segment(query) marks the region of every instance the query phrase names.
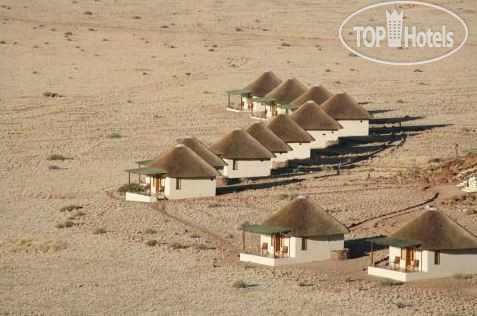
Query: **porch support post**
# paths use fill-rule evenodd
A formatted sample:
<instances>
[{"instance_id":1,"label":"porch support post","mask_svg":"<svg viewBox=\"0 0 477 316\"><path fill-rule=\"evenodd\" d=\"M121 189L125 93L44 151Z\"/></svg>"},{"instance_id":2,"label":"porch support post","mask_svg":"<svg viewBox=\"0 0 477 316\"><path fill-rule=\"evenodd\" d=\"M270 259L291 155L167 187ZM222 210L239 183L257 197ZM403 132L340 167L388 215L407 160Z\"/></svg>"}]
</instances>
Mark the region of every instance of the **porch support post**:
<instances>
[{"instance_id":1,"label":"porch support post","mask_svg":"<svg viewBox=\"0 0 477 316\"><path fill-rule=\"evenodd\" d=\"M149 195L152 196L152 175L150 178L150 191Z\"/></svg>"},{"instance_id":2,"label":"porch support post","mask_svg":"<svg viewBox=\"0 0 477 316\"><path fill-rule=\"evenodd\" d=\"M243 106L242 99L243 101L242 94L240 94L240 104L239 102L240 106L240 110L243 111Z\"/></svg>"},{"instance_id":3,"label":"porch support post","mask_svg":"<svg viewBox=\"0 0 477 316\"><path fill-rule=\"evenodd\" d=\"M131 176L129 171L128 173L128 182L129 186L131 183Z\"/></svg>"},{"instance_id":4,"label":"porch support post","mask_svg":"<svg viewBox=\"0 0 477 316\"><path fill-rule=\"evenodd\" d=\"M245 232L246 231L242 230L242 246L244 253L245 251Z\"/></svg>"},{"instance_id":5,"label":"porch support post","mask_svg":"<svg viewBox=\"0 0 477 316\"><path fill-rule=\"evenodd\" d=\"M231 94L227 93L228 97L228 108L230 108L230 95Z\"/></svg>"},{"instance_id":6,"label":"porch support post","mask_svg":"<svg viewBox=\"0 0 477 316\"><path fill-rule=\"evenodd\" d=\"M370 253L370 259L371 263L370 261L371 266L374 266L374 251L373 242L370 242L370 245L371 249L370 247L371 252Z\"/></svg>"}]
</instances>

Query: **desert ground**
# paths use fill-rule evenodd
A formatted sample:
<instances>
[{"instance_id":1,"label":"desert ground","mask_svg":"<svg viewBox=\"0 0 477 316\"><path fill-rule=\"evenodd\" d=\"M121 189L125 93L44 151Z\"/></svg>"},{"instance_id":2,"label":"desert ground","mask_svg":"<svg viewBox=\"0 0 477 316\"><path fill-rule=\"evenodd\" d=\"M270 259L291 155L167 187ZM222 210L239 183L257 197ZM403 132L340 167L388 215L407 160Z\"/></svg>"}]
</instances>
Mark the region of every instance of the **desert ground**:
<instances>
[{"instance_id":1,"label":"desert ground","mask_svg":"<svg viewBox=\"0 0 477 316\"><path fill-rule=\"evenodd\" d=\"M243 222L259 223L297 194L305 194L351 228L348 240L392 232L431 202L477 234L476 194L461 195L444 164L455 157L455 143L461 156L470 148L477 147L477 65L476 52L477 1L433 1L461 15L471 30L467 44L453 56L437 62L416 66L392 66L373 63L349 54L338 39L338 27L346 16L374 1L214 1L51 0L47 1L0 0L0 262L0 315L116 315L199 314L414 315L477 315L477 277L457 277L390 286L367 276L368 253L340 262L328 261L273 269L238 262L242 233L237 229ZM134 161L153 158L180 137L192 135L210 144L235 127L246 127L254 121L246 114L226 111L226 90L241 87L269 69L283 79L294 76L309 85L322 84L335 93L345 90L375 115L372 134L368 141L353 142L316 152L311 162L293 163L289 171L268 179L250 180L213 198L159 202L155 205L126 202L116 189L127 181L126 169L135 167ZM247 236L247 248L258 245L255 236ZM233 288L234 281L244 280L247 288ZM334 167L342 162L342 173L337 177ZM62 155L66 160L56 160L50 155ZM385 257L384 249L376 257Z\"/></svg>"}]
</instances>

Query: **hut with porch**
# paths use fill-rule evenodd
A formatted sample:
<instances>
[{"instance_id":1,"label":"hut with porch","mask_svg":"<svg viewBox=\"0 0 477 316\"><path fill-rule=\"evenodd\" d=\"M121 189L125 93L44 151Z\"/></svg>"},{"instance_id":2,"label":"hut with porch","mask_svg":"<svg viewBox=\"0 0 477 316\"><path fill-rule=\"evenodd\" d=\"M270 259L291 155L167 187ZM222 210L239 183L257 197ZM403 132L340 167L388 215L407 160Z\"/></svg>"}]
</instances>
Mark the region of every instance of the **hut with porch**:
<instances>
[{"instance_id":1,"label":"hut with porch","mask_svg":"<svg viewBox=\"0 0 477 316\"><path fill-rule=\"evenodd\" d=\"M301 127L309 133L314 139L311 143L311 148L314 149L327 147L338 142L338 131L343 128L340 124L325 112L318 104L313 101L307 101L289 116L294 119L298 124Z\"/></svg>"},{"instance_id":2,"label":"hut with porch","mask_svg":"<svg viewBox=\"0 0 477 316\"><path fill-rule=\"evenodd\" d=\"M330 259L332 251L342 250L344 246L344 235L350 231L341 223L319 206L313 203L307 198L303 196L299 196L285 205L282 209L278 211L260 225L245 225L241 227L243 234L243 251L240 255L240 260L271 266L276 266L325 260ZM247 252L245 248L245 232L260 234L260 245L257 250Z\"/></svg>"},{"instance_id":3,"label":"hut with porch","mask_svg":"<svg viewBox=\"0 0 477 316\"><path fill-rule=\"evenodd\" d=\"M242 111L256 112L257 111L265 111L265 105L259 102L254 102L252 98L259 98L263 97L272 90L280 84L283 81L277 77L273 72L269 71L263 73L257 78L241 89L230 90L226 92L228 96L228 104L227 108ZM234 108L231 103L231 95L236 95L240 97L240 101L239 106Z\"/></svg>"},{"instance_id":4,"label":"hut with porch","mask_svg":"<svg viewBox=\"0 0 477 316\"><path fill-rule=\"evenodd\" d=\"M446 277L458 274L477 274L477 237L456 222L443 212L433 207L430 207L388 237L370 239L371 245L375 244L389 246L389 261L374 263L373 249L371 252L371 265L368 269L368 275L397 280L403 282L431 278Z\"/></svg>"},{"instance_id":5,"label":"hut with porch","mask_svg":"<svg viewBox=\"0 0 477 316\"><path fill-rule=\"evenodd\" d=\"M265 104L265 117L269 118L274 117L279 114L288 114L297 107L290 103L306 91L308 88L297 79L293 78L285 81L278 86L263 97L261 98L254 99L255 102L259 102Z\"/></svg>"},{"instance_id":6,"label":"hut with porch","mask_svg":"<svg viewBox=\"0 0 477 316\"><path fill-rule=\"evenodd\" d=\"M146 176L146 181L145 185L149 191L143 194L130 192L126 192L126 200L132 201L153 202L159 199L178 199L216 196L216 177L221 174L191 149L183 144L178 144L166 151L144 167L136 169L127 170L130 175L132 173Z\"/></svg>"},{"instance_id":7,"label":"hut with porch","mask_svg":"<svg viewBox=\"0 0 477 316\"><path fill-rule=\"evenodd\" d=\"M309 133L299 126L297 122L288 115L283 114L279 114L270 121L266 126L284 142L288 144L293 150L286 153L286 160L299 159L308 159L311 155L311 143L315 140Z\"/></svg>"},{"instance_id":8,"label":"hut with porch","mask_svg":"<svg viewBox=\"0 0 477 316\"><path fill-rule=\"evenodd\" d=\"M319 105L323 103L328 99L334 95L324 87L320 85L321 86L314 86L310 88L307 90L297 98L291 102L295 106L299 107L308 101L313 101L317 104Z\"/></svg>"},{"instance_id":9,"label":"hut with porch","mask_svg":"<svg viewBox=\"0 0 477 316\"><path fill-rule=\"evenodd\" d=\"M263 177L271 175L272 165L271 160L275 155L266 148L257 140L244 130L239 128L232 131L211 146L211 149L226 162L227 166L224 167L223 175L228 178L242 178Z\"/></svg>"},{"instance_id":10,"label":"hut with porch","mask_svg":"<svg viewBox=\"0 0 477 316\"><path fill-rule=\"evenodd\" d=\"M293 150L288 144L283 141L275 134L268 128L264 122L257 122L248 127L246 130L249 134L257 140L266 148L276 156L272 158L272 167L274 163L282 163L287 161L287 153Z\"/></svg>"},{"instance_id":11,"label":"hut with porch","mask_svg":"<svg viewBox=\"0 0 477 316\"><path fill-rule=\"evenodd\" d=\"M331 97L322 104L321 105L322 109L340 124L343 128L338 131L338 137L357 136L369 136L369 122L371 115L350 96L346 93L340 93Z\"/></svg>"},{"instance_id":12,"label":"hut with porch","mask_svg":"<svg viewBox=\"0 0 477 316\"><path fill-rule=\"evenodd\" d=\"M183 144L191 149L210 165L217 169L219 173L223 174L225 165L226 167L227 165L223 159L218 156L207 146L195 137L191 136L180 139L178 139L178 143Z\"/></svg>"}]
</instances>

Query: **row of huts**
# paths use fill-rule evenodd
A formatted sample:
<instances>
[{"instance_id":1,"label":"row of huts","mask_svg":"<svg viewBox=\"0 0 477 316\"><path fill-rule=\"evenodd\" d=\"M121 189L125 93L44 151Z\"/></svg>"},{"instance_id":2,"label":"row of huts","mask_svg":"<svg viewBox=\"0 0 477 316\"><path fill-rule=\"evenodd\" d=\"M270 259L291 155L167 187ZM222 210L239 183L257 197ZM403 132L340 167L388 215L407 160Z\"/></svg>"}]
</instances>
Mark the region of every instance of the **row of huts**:
<instances>
[{"instance_id":1,"label":"row of huts","mask_svg":"<svg viewBox=\"0 0 477 316\"><path fill-rule=\"evenodd\" d=\"M242 88L226 91L228 95L227 109L232 111L249 112L252 117L268 119L275 117L280 114L291 114L298 110L307 102L312 101L318 105L327 114L338 123L341 127L337 132L339 136L367 136L369 131L369 124L370 114L364 109L351 97L346 93L339 93L334 95L323 86L317 86L307 87L296 78L288 79L284 81L280 80L273 72L269 71L263 73L257 78ZM238 104L234 104L230 101L232 96L238 96L239 99Z\"/></svg>"},{"instance_id":2,"label":"row of huts","mask_svg":"<svg viewBox=\"0 0 477 316\"><path fill-rule=\"evenodd\" d=\"M264 177L270 176L272 169L283 166L290 160L310 158L312 149L320 149L338 143L339 137L367 135L370 115L351 97L344 93L330 97L327 108L319 105L312 99L306 101L290 114L278 114L266 121L257 122L244 129L234 129L209 147L193 136L178 140L178 144L169 149L152 160L138 161L138 168L128 170L130 180L132 174L138 174L144 192L126 192L126 199L132 201L153 202L159 198L176 199L215 196L218 177L230 179ZM356 128L356 120L366 128ZM343 133L344 125L352 128Z\"/></svg>"},{"instance_id":3,"label":"row of huts","mask_svg":"<svg viewBox=\"0 0 477 316\"><path fill-rule=\"evenodd\" d=\"M477 237L441 211L433 207L429 207L413 219L388 236L371 238L366 241L370 243L370 264L367 274L403 282L430 278L451 276L457 274L477 273ZM345 235L349 232L348 228L327 212L304 196L298 196L260 224L248 224L241 227L243 234L243 249L239 260L270 266L277 266L333 259L339 259L341 254L354 249L345 249ZM260 244L252 249L246 249L245 233L260 234ZM375 260L374 251L375 246L389 247L388 256L379 260Z\"/></svg>"}]
</instances>

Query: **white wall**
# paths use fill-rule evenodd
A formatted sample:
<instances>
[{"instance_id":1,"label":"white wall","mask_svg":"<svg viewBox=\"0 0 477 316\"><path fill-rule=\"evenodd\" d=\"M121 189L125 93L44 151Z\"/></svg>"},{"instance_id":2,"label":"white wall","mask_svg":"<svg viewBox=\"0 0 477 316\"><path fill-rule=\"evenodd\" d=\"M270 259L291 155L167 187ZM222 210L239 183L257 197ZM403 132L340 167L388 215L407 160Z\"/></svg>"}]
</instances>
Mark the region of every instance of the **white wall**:
<instances>
[{"instance_id":1,"label":"white wall","mask_svg":"<svg viewBox=\"0 0 477 316\"><path fill-rule=\"evenodd\" d=\"M255 102L254 100L253 105L253 111L256 112L260 112L265 111L266 107L266 104L265 103Z\"/></svg>"},{"instance_id":2,"label":"white wall","mask_svg":"<svg viewBox=\"0 0 477 316\"><path fill-rule=\"evenodd\" d=\"M310 158L311 143L287 143L293 150L286 153L286 156L287 160L298 159L306 159Z\"/></svg>"},{"instance_id":3,"label":"white wall","mask_svg":"<svg viewBox=\"0 0 477 316\"><path fill-rule=\"evenodd\" d=\"M176 183L177 179L168 177L165 177L165 189L164 193L166 198L171 199L177 199L190 198L201 197L216 196L216 179L181 179L181 189L176 191Z\"/></svg>"},{"instance_id":4,"label":"white wall","mask_svg":"<svg viewBox=\"0 0 477 316\"><path fill-rule=\"evenodd\" d=\"M314 149L324 148L328 147L328 142L332 142L338 140L338 131L332 131L328 130L320 131L316 131L308 130L307 132L316 140L312 142L311 143L311 148Z\"/></svg>"},{"instance_id":5,"label":"white wall","mask_svg":"<svg viewBox=\"0 0 477 316\"><path fill-rule=\"evenodd\" d=\"M233 161L230 159L223 159L228 165L224 167L224 176L231 178L244 178L261 177L270 176L272 167L272 163L270 159L264 160L237 160L237 170L233 170Z\"/></svg>"},{"instance_id":6,"label":"white wall","mask_svg":"<svg viewBox=\"0 0 477 316\"><path fill-rule=\"evenodd\" d=\"M135 193L127 192L126 193L126 200L129 201L141 202L150 203L158 201L156 200L158 199L154 196L144 195Z\"/></svg>"},{"instance_id":7,"label":"white wall","mask_svg":"<svg viewBox=\"0 0 477 316\"><path fill-rule=\"evenodd\" d=\"M271 159L272 163L275 162L284 162L288 160L288 156L287 153L274 153L274 154L276 156Z\"/></svg>"},{"instance_id":8,"label":"white wall","mask_svg":"<svg viewBox=\"0 0 477 316\"><path fill-rule=\"evenodd\" d=\"M343 128L343 129L338 130L338 136L340 137L351 136L368 136L369 134L369 120L337 120L337 122L341 124Z\"/></svg>"}]
</instances>

